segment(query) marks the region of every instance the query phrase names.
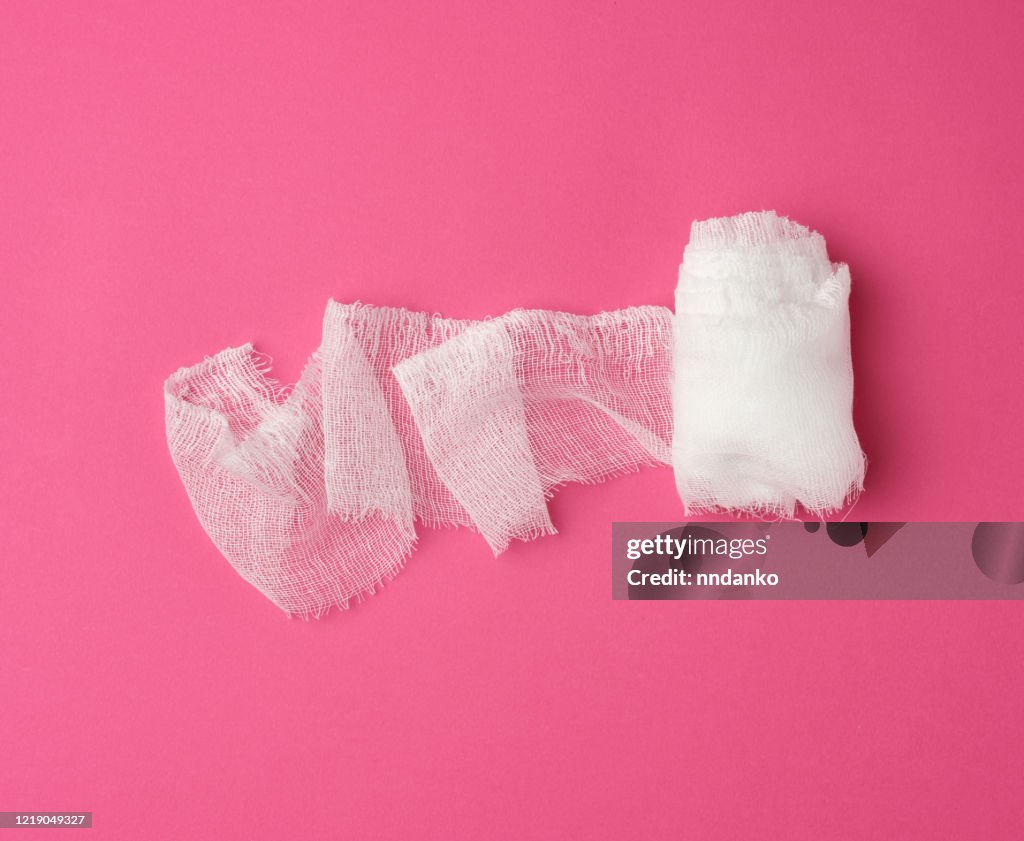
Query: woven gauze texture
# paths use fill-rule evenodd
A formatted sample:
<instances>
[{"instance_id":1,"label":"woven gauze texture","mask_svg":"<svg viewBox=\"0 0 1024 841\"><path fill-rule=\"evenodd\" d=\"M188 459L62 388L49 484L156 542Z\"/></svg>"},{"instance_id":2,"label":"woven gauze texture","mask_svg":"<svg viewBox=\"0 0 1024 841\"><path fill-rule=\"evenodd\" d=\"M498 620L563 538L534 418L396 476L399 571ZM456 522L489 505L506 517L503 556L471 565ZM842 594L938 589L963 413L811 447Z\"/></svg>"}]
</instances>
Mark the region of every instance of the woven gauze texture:
<instances>
[{"instance_id":1,"label":"woven gauze texture","mask_svg":"<svg viewBox=\"0 0 1024 841\"><path fill-rule=\"evenodd\" d=\"M367 416L370 423L386 416L390 427L394 429L406 469L412 514L415 519L430 527L473 524L470 517L441 478L426 453L410 409L392 372L393 367L404 359L441 345L475 322L443 318L439 316L392 307L377 307L358 304L343 304L330 300L325 315L324 334L339 337L333 346L347 348L346 355L330 355L324 367L325 422L327 442L325 473L329 486L344 486L354 468L340 456L352 448L354 442L375 440L372 435L365 439L335 420L346 416L347 406L371 401L382 406L382 415ZM348 363L354 357L371 372L368 378L354 377ZM362 448L360 457L369 460L376 458L373 447Z\"/></svg>"},{"instance_id":2,"label":"woven gauze texture","mask_svg":"<svg viewBox=\"0 0 1024 841\"><path fill-rule=\"evenodd\" d=\"M326 335L322 347L309 361L298 383L286 395L268 378L250 345L229 349L196 366L179 371L168 380L165 390L167 434L171 454L200 521L217 547L241 575L287 613L313 617L370 592L397 572L415 539L405 463L382 398L365 364L349 367L349 389L372 398L334 406L325 414L323 400L323 359L350 357ZM345 441L334 449L339 463L356 467L332 487L325 482L325 422L328 417L336 434L345 429Z\"/></svg>"},{"instance_id":3,"label":"woven gauze texture","mask_svg":"<svg viewBox=\"0 0 1024 841\"><path fill-rule=\"evenodd\" d=\"M471 327L443 345L402 362L394 369L433 465L497 555L513 540L554 533L545 500L558 485L571 482L592 482L645 465L668 464L671 459L671 312L660 307L637 307L589 317L545 311L517 311Z\"/></svg>"},{"instance_id":4,"label":"woven gauze texture","mask_svg":"<svg viewBox=\"0 0 1024 841\"><path fill-rule=\"evenodd\" d=\"M694 223L679 275L675 315L664 307L642 306L588 316L520 309L486 321L457 320L396 308L327 302L321 344L292 388L282 388L267 376L266 363L246 344L174 373L164 385L169 448L201 524L239 573L287 613L313 617L367 595L398 571L416 541L415 525L474 527L497 555L513 541L554 533L547 500L562 483L594 482L647 465L673 464L680 496L688 513L723 512L790 518L800 506L818 516L841 509L863 489L865 462L852 423L853 378L848 307L850 276L846 266L829 262L823 237L769 211Z\"/></svg>"},{"instance_id":5,"label":"woven gauze texture","mask_svg":"<svg viewBox=\"0 0 1024 841\"><path fill-rule=\"evenodd\" d=\"M673 405L674 409L673 461L678 490L687 512L746 512L764 517L792 517L798 506L822 516L845 507L863 488L865 461L852 422L853 379L848 302L851 280L847 265L830 263L822 236L769 211L694 223L680 270L676 298Z\"/></svg>"},{"instance_id":6,"label":"woven gauze texture","mask_svg":"<svg viewBox=\"0 0 1024 841\"><path fill-rule=\"evenodd\" d=\"M312 617L369 593L397 572L415 542L414 520L429 526L463 525L478 529L497 554L511 541L554 532L545 502L556 486L568 482L592 482L648 464L671 463L671 312L666 308L642 307L588 317L541 311L517 311L487 322L460 321L408 310L328 302L321 345L292 389L275 385L250 346L231 349L172 376L164 386L170 451L200 520L213 541L243 577L288 613Z\"/></svg>"}]
</instances>

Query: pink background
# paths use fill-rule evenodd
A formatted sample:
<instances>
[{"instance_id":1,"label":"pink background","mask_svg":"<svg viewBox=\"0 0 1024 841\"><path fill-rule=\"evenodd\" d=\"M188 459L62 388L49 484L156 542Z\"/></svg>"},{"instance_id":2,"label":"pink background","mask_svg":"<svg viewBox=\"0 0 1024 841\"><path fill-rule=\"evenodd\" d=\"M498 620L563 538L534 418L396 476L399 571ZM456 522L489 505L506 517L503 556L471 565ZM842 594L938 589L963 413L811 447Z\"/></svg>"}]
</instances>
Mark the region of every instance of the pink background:
<instances>
[{"instance_id":1,"label":"pink background","mask_svg":"<svg viewBox=\"0 0 1024 841\"><path fill-rule=\"evenodd\" d=\"M1024 818L1024 640L1019 603L614 603L610 597L610 521L680 517L670 470L650 471L597 487L567 488L552 505L561 536L517 547L496 561L470 531L425 531L408 567L379 597L320 622L290 621L236 576L200 530L165 450L161 382L175 368L251 338L290 380L316 345L328 296L477 317L524 305L585 311L670 301L691 219L771 207L819 230L852 270L858 428L872 464L856 519L1022 519L1022 219L1020 3L851 3L383 4L4 3L0 33L0 225L3 562L0 577L0 809L93 809L99 838L755 838L1019 838Z\"/></svg>"}]
</instances>

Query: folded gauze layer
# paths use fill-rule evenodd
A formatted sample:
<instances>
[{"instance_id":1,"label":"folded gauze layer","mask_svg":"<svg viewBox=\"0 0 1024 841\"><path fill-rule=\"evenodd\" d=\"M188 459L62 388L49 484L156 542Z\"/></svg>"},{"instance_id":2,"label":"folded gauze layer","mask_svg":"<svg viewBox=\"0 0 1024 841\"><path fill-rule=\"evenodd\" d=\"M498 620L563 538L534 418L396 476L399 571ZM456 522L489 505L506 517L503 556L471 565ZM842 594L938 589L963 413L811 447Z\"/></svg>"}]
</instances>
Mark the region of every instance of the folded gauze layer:
<instances>
[{"instance_id":1,"label":"folded gauze layer","mask_svg":"<svg viewBox=\"0 0 1024 841\"><path fill-rule=\"evenodd\" d=\"M291 391L281 389L265 375L265 366L249 345L228 349L194 367L180 370L165 385L166 424L170 452L202 526L239 574L289 614L315 615L367 593L399 570L415 539L409 480L401 447L382 394L359 346L343 333L326 329L322 344ZM346 370L344 394L332 393L333 405L325 412L325 359L338 370ZM331 429L332 477L344 477L328 485L325 468L326 428Z\"/></svg>"},{"instance_id":2,"label":"folded gauze layer","mask_svg":"<svg viewBox=\"0 0 1024 841\"><path fill-rule=\"evenodd\" d=\"M771 517L793 516L798 505L821 516L842 508L863 489L865 462L852 422L853 379L848 302L851 281L847 265L830 263L822 236L769 211L694 223L681 267L676 295L673 404L674 408L673 462L678 490L688 513L729 510Z\"/></svg>"},{"instance_id":3,"label":"folded gauze layer","mask_svg":"<svg viewBox=\"0 0 1024 841\"><path fill-rule=\"evenodd\" d=\"M386 418L386 428L394 433L400 448L398 459L404 464L413 518L430 527L472 525L472 519L438 475L426 453L410 409L392 373L392 367L407 358L441 345L475 323L397 308L340 303L329 300L324 319L324 345L333 349L326 352L323 373L326 441L324 471L329 495L346 485L360 468L348 462L344 454L357 447L365 460L376 461L379 452L373 430L353 429L347 423L354 406L383 401L380 413L368 417L368 423L376 424ZM355 375L359 367L367 370L366 378Z\"/></svg>"},{"instance_id":4,"label":"folded gauze layer","mask_svg":"<svg viewBox=\"0 0 1024 841\"><path fill-rule=\"evenodd\" d=\"M434 468L466 510L497 555L512 541L554 532L545 501L555 487L568 482L593 482L646 465L671 463L671 312L662 307L636 307L589 317L546 311L518 311L475 325L439 347L407 359L394 369Z\"/></svg>"},{"instance_id":5,"label":"folded gauze layer","mask_svg":"<svg viewBox=\"0 0 1024 841\"><path fill-rule=\"evenodd\" d=\"M429 314L330 301L325 314L322 341L294 387L284 390L266 376L265 366L249 345L226 351L171 376L165 386L168 441L173 459L203 527L239 573L287 613L315 616L369 593L399 570L415 541L414 520L430 525L469 525L478 529L498 553L514 538L527 539L553 531L545 501L557 484L589 481L671 459L671 311L661 307L641 307L587 317L542 311L516 311L488 322L456 321Z\"/></svg>"}]
</instances>

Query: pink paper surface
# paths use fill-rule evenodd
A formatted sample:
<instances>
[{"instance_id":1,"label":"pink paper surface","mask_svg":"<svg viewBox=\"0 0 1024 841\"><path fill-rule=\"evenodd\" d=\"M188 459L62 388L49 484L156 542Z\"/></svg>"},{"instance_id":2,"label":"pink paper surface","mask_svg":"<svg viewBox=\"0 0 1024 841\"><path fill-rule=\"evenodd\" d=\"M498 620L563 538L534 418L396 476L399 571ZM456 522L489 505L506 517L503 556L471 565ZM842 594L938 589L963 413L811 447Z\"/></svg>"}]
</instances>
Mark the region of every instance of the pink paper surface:
<instances>
[{"instance_id":1,"label":"pink paper surface","mask_svg":"<svg viewBox=\"0 0 1024 841\"><path fill-rule=\"evenodd\" d=\"M426 531L405 572L370 601L317 623L292 622L237 577L201 531L165 449L161 382L173 369L251 339L291 381L316 345L328 296L481 318L521 305L587 312L644 303L669 305L691 219L770 207L824 233L833 257L851 263L857 427L870 460L866 492L851 516L864 520L1024 520L1022 345L1022 6L1012 2L363 4L5 3L0 28L0 356L3 360L0 615L0 810L93 810L96 838L788 838L1019 838L1024 824L1024 636L1018 603L613 603L610 585L610 521L680 518L671 470L647 471L599 486L565 488L552 503L559 536L516 547L496 561L471 531Z\"/></svg>"}]
</instances>

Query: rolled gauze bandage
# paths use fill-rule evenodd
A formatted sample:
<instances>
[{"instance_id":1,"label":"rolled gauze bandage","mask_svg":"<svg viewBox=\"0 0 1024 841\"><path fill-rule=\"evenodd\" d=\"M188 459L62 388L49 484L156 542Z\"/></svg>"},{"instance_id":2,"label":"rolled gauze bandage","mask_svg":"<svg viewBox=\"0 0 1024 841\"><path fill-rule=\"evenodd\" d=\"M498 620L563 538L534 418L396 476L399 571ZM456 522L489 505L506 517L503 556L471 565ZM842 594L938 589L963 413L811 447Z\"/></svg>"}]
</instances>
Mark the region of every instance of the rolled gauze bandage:
<instances>
[{"instance_id":1,"label":"rolled gauze bandage","mask_svg":"<svg viewBox=\"0 0 1024 841\"><path fill-rule=\"evenodd\" d=\"M678 490L688 513L729 511L774 517L792 517L799 506L819 516L841 509L862 490L865 462L852 422L853 378L850 351L848 300L851 279L847 265L830 263L823 237L771 211L694 223L679 275L674 342L673 408L674 412L673 459Z\"/></svg>"}]
</instances>

